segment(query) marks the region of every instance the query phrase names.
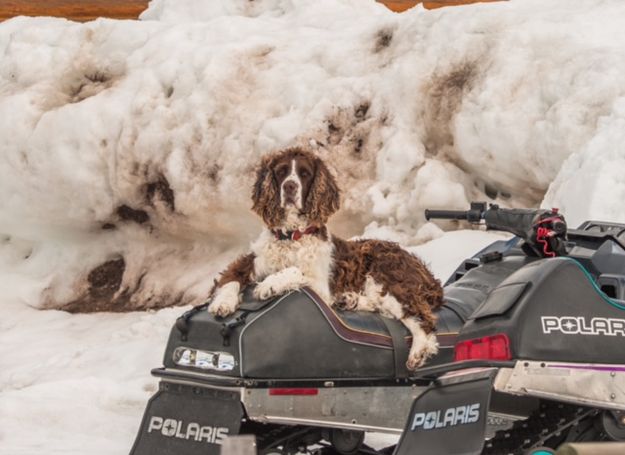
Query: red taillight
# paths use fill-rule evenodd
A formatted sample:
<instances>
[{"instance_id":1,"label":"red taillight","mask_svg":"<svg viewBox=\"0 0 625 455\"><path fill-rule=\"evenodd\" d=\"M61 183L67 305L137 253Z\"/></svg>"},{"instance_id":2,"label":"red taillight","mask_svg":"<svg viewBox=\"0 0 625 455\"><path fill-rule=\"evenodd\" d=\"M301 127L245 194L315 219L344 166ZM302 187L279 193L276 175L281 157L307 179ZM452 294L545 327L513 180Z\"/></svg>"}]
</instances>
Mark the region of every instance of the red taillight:
<instances>
[{"instance_id":1,"label":"red taillight","mask_svg":"<svg viewBox=\"0 0 625 455\"><path fill-rule=\"evenodd\" d=\"M485 359L490 360L511 360L510 343L507 334L497 334L477 339L463 341L456 344L454 359L455 361Z\"/></svg>"},{"instance_id":2,"label":"red taillight","mask_svg":"<svg viewBox=\"0 0 625 455\"><path fill-rule=\"evenodd\" d=\"M318 394L318 388L274 388L269 390L269 396L300 396L305 395L310 396Z\"/></svg>"}]
</instances>

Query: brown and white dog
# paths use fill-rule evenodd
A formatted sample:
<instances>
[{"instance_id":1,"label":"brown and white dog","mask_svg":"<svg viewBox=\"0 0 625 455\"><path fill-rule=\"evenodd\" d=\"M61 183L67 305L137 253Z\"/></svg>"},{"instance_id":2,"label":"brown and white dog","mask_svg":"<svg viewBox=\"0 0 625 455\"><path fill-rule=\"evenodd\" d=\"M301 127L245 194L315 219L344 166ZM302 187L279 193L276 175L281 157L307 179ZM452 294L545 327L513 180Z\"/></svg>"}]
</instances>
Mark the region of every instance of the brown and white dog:
<instances>
[{"instance_id":1,"label":"brown and white dog","mask_svg":"<svg viewBox=\"0 0 625 455\"><path fill-rule=\"evenodd\" d=\"M208 310L216 316L226 316L236 311L240 301L240 290L253 282L258 282L253 294L261 300L305 286L310 287L329 304L352 310L378 312L384 316L401 320L414 337L406 366L412 370L423 364L427 358L437 352L433 310L442 304L443 292L439 281L433 277L423 262L394 243L376 240L347 241L330 235L326 226L327 219L339 209L339 188L325 164L313 154L298 148L291 148L265 157L259 166L252 196L254 210L265 222L266 228L252 245L251 252L229 265L216 282Z\"/></svg>"}]
</instances>

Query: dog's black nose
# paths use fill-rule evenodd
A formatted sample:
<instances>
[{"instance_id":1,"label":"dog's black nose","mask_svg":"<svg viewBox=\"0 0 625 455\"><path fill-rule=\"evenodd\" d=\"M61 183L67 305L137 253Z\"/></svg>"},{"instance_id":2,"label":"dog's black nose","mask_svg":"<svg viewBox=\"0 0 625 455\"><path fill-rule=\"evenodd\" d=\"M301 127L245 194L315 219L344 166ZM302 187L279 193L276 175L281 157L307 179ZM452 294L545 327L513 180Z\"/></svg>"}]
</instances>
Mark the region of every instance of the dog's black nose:
<instances>
[{"instance_id":1,"label":"dog's black nose","mask_svg":"<svg viewBox=\"0 0 625 455\"><path fill-rule=\"evenodd\" d=\"M291 180L289 180L283 184L283 187L286 194L295 194L298 188L298 187L297 183Z\"/></svg>"}]
</instances>

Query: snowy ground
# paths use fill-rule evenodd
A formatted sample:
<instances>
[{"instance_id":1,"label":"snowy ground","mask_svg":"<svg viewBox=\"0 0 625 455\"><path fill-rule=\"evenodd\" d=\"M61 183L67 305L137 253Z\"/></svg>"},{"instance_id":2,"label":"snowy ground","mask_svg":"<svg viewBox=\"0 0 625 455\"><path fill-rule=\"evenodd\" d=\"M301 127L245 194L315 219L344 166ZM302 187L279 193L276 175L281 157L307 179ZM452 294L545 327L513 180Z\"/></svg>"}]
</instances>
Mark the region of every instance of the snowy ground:
<instances>
[{"instance_id":1,"label":"snowy ground","mask_svg":"<svg viewBox=\"0 0 625 455\"><path fill-rule=\"evenodd\" d=\"M331 225L334 233L395 239L425 257L439 277L446 278L459 260L493 239L478 230L444 234L423 219L423 208L465 208L470 200L485 200L511 206L531 205L560 206L572 226L589 217L625 222L625 148L625 3L620 0L520 0L428 11L418 7L400 16L369 0L153 0L140 21L100 20L84 24L49 18L16 18L0 24L0 391L0 454L121 454L129 451L145 402L156 386L148 371L159 364L170 324L184 308L154 310L173 304L187 305L202 302L217 270L246 246L260 226L249 210L249 186L254 165L264 153L293 143L310 147L331 164L343 189L343 208ZM140 310L126 313L73 314L41 308Z\"/></svg>"},{"instance_id":2,"label":"snowy ground","mask_svg":"<svg viewBox=\"0 0 625 455\"><path fill-rule=\"evenodd\" d=\"M128 453L134 439L147 400L156 389L157 381L150 376L150 369L161 365L165 344L173 321L185 308L118 314L107 313L76 315L54 310L42 311L28 307L17 297L26 291L35 292L43 283L0 269L0 356L2 367L0 371L0 455L17 455L59 454L67 455L122 455ZM499 235L477 231L459 231L449 233L438 239L415 248L415 252L428 261L439 278L446 279L461 260L497 239ZM393 437L373 435L372 442L381 444L393 441Z\"/></svg>"}]
</instances>

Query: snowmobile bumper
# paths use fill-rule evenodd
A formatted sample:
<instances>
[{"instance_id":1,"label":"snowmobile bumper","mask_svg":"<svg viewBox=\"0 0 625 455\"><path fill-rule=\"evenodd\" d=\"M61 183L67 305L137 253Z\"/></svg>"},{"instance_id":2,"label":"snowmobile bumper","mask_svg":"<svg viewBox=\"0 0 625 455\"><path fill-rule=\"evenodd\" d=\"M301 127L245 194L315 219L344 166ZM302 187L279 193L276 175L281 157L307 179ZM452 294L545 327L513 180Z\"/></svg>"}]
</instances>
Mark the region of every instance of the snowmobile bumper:
<instances>
[{"instance_id":1,"label":"snowmobile bumper","mask_svg":"<svg viewBox=\"0 0 625 455\"><path fill-rule=\"evenodd\" d=\"M177 408L186 407L185 401L192 402L199 395L201 400L205 389L230 393L221 400L240 401L239 408L249 421L267 424L336 428L347 430L370 431L401 434L412 400L426 390L430 381L418 378L386 379L373 378L345 379L315 379L295 380L273 379L252 379L227 377L176 369L160 368L152 370L153 375L161 378L161 388L157 395L174 391L180 395L176 398ZM150 413L153 407L151 402L146 411L143 427L149 428ZM194 393L178 393L177 385L183 385ZM211 404L203 407L205 414L215 414ZM229 426L229 435L236 431L233 426ZM216 423L229 423L228 419ZM209 394L211 401L217 397Z\"/></svg>"},{"instance_id":2,"label":"snowmobile bumper","mask_svg":"<svg viewBox=\"0 0 625 455\"><path fill-rule=\"evenodd\" d=\"M217 454L225 437L247 432L241 425L244 421L262 424L339 429L349 431L368 431L401 434L410 418L411 406L423 393L437 388L432 386L435 377L448 372L441 380L446 384L451 381L448 376L456 375L456 382L469 382L476 371L496 372L496 367L509 366L510 362L469 361L460 363L452 363L425 368L412 378L373 379L252 379L222 376L180 369L164 368L153 369L152 374L161 379L159 390L148 404L131 455L138 455L175 453L189 455L200 453ZM465 368L455 373L449 372L460 367ZM488 410L487 403L483 405L484 413Z\"/></svg>"}]
</instances>

